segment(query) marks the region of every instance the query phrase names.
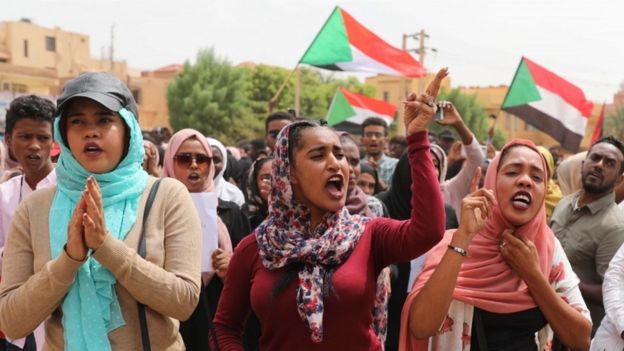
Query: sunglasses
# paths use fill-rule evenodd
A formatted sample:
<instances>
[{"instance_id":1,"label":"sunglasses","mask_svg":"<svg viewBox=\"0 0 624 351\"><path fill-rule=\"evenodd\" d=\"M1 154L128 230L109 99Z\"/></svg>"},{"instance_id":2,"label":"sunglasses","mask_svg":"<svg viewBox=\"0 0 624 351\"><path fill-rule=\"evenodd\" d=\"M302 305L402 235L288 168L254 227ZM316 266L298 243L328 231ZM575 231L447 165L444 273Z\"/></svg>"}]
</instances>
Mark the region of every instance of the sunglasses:
<instances>
[{"instance_id":1,"label":"sunglasses","mask_svg":"<svg viewBox=\"0 0 624 351\"><path fill-rule=\"evenodd\" d=\"M186 167L190 167L194 161L198 167L199 166L210 165L212 158L204 154L181 153L174 156L174 160L180 165Z\"/></svg>"}]
</instances>

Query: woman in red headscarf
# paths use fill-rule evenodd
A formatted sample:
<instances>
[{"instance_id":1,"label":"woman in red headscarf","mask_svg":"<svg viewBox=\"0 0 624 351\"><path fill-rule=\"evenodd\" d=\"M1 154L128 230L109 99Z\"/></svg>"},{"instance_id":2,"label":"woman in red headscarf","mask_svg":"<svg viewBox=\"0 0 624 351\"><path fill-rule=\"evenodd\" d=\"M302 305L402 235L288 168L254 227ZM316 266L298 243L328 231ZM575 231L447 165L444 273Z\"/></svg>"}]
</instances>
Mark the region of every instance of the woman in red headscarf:
<instances>
[{"instance_id":1,"label":"woman in red headscarf","mask_svg":"<svg viewBox=\"0 0 624 351\"><path fill-rule=\"evenodd\" d=\"M463 200L459 229L447 231L441 242L429 252L423 271L417 280L404 306L402 315L401 350L539 350L551 350L553 333L559 341L572 349L587 350L590 342L591 319L578 287L579 281L573 271L561 246L546 223L544 204L547 182L546 164L531 141L515 140L506 145L492 162L485 176L484 188L476 190L480 176L479 169L475 174L472 185L472 194Z\"/></svg>"}]
</instances>

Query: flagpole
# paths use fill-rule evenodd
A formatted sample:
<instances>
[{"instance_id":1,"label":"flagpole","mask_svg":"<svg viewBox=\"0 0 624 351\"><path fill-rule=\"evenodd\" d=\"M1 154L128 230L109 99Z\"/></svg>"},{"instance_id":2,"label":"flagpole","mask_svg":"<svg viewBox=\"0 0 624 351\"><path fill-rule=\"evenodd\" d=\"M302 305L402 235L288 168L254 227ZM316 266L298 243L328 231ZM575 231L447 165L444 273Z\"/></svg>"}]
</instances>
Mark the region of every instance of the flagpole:
<instances>
[{"instance_id":1,"label":"flagpole","mask_svg":"<svg viewBox=\"0 0 624 351\"><path fill-rule=\"evenodd\" d=\"M275 106L276 106L277 102L278 99L286 85L289 81L295 72L298 71L299 66L299 62L297 64L293 70L291 70L289 74L275 94L269 101L268 104L268 113L272 113Z\"/></svg>"},{"instance_id":2,"label":"flagpole","mask_svg":"<svg viewBox=\"0 0 624 351\"><path fill-rule=\"evenodd\" d=\"M500 110L505 111L506 113L506 120L510 119L508 118L514 118L511 122L511 139L515 138L516 128L518 117L508 112L503 109L503 106L510 92L509 86L502 103ZM516 77L520 69L524 59L524 56L522 56L513 76L510 86L513 85L514 80Z\"/></svg>"},{"instance_id":3,"label":"flagpole","mask_svg":"<svg viewBox=\"0 0 624 351\"><path fill-rule=\"evenodd\" d=\"M337 87L336 91L333 97L327 112L327 114L325 118L328 123L331 121L329 121L330 117L330 114L332 110L336 100L336 98L340 89L340 87Z\"/></svg>"},{"instance_id":4,"label":"flagpole","mask_svg":"<svg viewBox=\"0 0 624 351\"><path fill-rule=\"evenodd\" d=\"M295 79L295 85L294 106L297 118L299 115L300 117L301 105L300 101L301 95L301 71L298 67L296 70Z\"/></svg>"},{"instance_id":5,"label":"flagpole","mask_svg":"<svg viewBox=\"0 0 624 351\"><path fill-rule=\"evenodd\" d=\"M268 109L270 114L276 105L279 98L285 86L295 72L297 70L297 75L295 97L295 109L299 115L300 101L300 94L297 94L298 89L300 93L301 86L299 68L301 61L305 56L308 52L320 34L322 30L326 25L336 10L339 10L339 6L336 6L327 18L324 23L320 28L313 40L312 40L294 68L282 84L276 93L270 100L268 103Z\"/></svg>"}]
</instances>

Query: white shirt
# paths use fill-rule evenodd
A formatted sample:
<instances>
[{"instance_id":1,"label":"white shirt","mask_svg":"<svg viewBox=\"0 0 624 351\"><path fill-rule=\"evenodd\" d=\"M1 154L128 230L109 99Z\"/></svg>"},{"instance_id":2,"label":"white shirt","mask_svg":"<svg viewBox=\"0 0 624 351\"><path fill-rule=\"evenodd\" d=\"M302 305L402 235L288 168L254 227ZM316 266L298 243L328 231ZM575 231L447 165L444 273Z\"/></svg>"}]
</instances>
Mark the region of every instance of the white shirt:
<instances>
[{"instance_id":1,"label":"white shirt","mask_svg":"<svg viewBox=\"0 0 624 351\"><path fill-rule=\"evenodd\" d=\"M56 174L54 168L48 175L37 184L35 190L31 189L25 180L23 175L12 178L4 183L0 184L0 275L2 268L2 257L6 232L7 234L12 218L20 203L26 196L39 189L50 187L56 185ZM36 328L34 332L38 350L42 350L45 338L43 323ZM12 344L22 348L24 347L26 339L22 339L14 340L6 339Z\"/></svg>"},{"instance_id":2,"label":"white shirt","mask_svg":"<svg viewBox=\"0 0 624 351\"><path fill-rule=\"evenodd\" d=\"M13 177L4 183L0 184L0 248L4 248L4 242L6 234L8 231L12 218L20 203L25 197L34 191L27 183L23 175L21 176ZM54 168L48 175L37 184L35 190L50 187L56 185L56 174ZM0 261L0 272L1 270L1 259Z\"/></svg>"},{"instance_id":3,"label":"white shirt","mask_svg":"<svg viewBox=\"0 0 624 351\"><path fill-rule=\"evenodd\" d=\"M443 198L445 203L453 207L454 208L458 222L460 220L462 201L463 198L470 193L470 187L471 181L477 167L481 167L485 160L485 156L481 150L481 146L474 135L473 136L471 144L462 146L466 153L466 159L459 173L451 179L444 181L441 185L441 190L443 194Z\"/></svg>"},{"instance_id":4,"label":"white shirt","mask_svg":"<svg viewBox=\"0 0 624 351\"><path fill-rule=\"evenodd\" d=\"M606 314L602 321L594 321L594 323L601 323L592 341L590 350L620 350L624 349L624 339L620 336L624 330L624 244L618 250L610 262L608 268L605 273L602 287L603 295L603 300Z\"/></svg>"}]
</instances>

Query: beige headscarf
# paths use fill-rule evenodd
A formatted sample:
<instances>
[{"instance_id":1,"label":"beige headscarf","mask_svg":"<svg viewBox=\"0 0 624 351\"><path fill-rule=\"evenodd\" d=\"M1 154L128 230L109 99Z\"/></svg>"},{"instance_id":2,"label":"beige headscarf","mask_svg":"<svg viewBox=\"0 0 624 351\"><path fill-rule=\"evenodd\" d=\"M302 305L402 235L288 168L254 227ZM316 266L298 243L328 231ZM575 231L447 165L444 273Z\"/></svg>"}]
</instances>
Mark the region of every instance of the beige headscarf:
<instances>
[{"instance_id":1,"label":"beige headscarf","mask_svg":"<svg viewBox=\"0 0 624 351\"><path fill-rule=\"evenodd\" d=\"M563 196L569 195L581 189L581 175L582 161L586 158L587 152L581 152L569 157L560 163L556 171L559 185Z\"/></svg>"},{"instance_id":2,"label":"beige headscarf","mask_svg":"<svg viewBox=\"0 0 624 351\"><path fill-rule=\"evenodd\" d=\"M546 163L548 176L548 180L546 196L545 201L545 209L546 213L547 223L549 223L554 209L562 197L562 193L557 183L553 181L554 172L555 170L554 159L552 155L549 150L542 146L537 146L537 149L544 159Z\"/></svg>"}]
</instances>

